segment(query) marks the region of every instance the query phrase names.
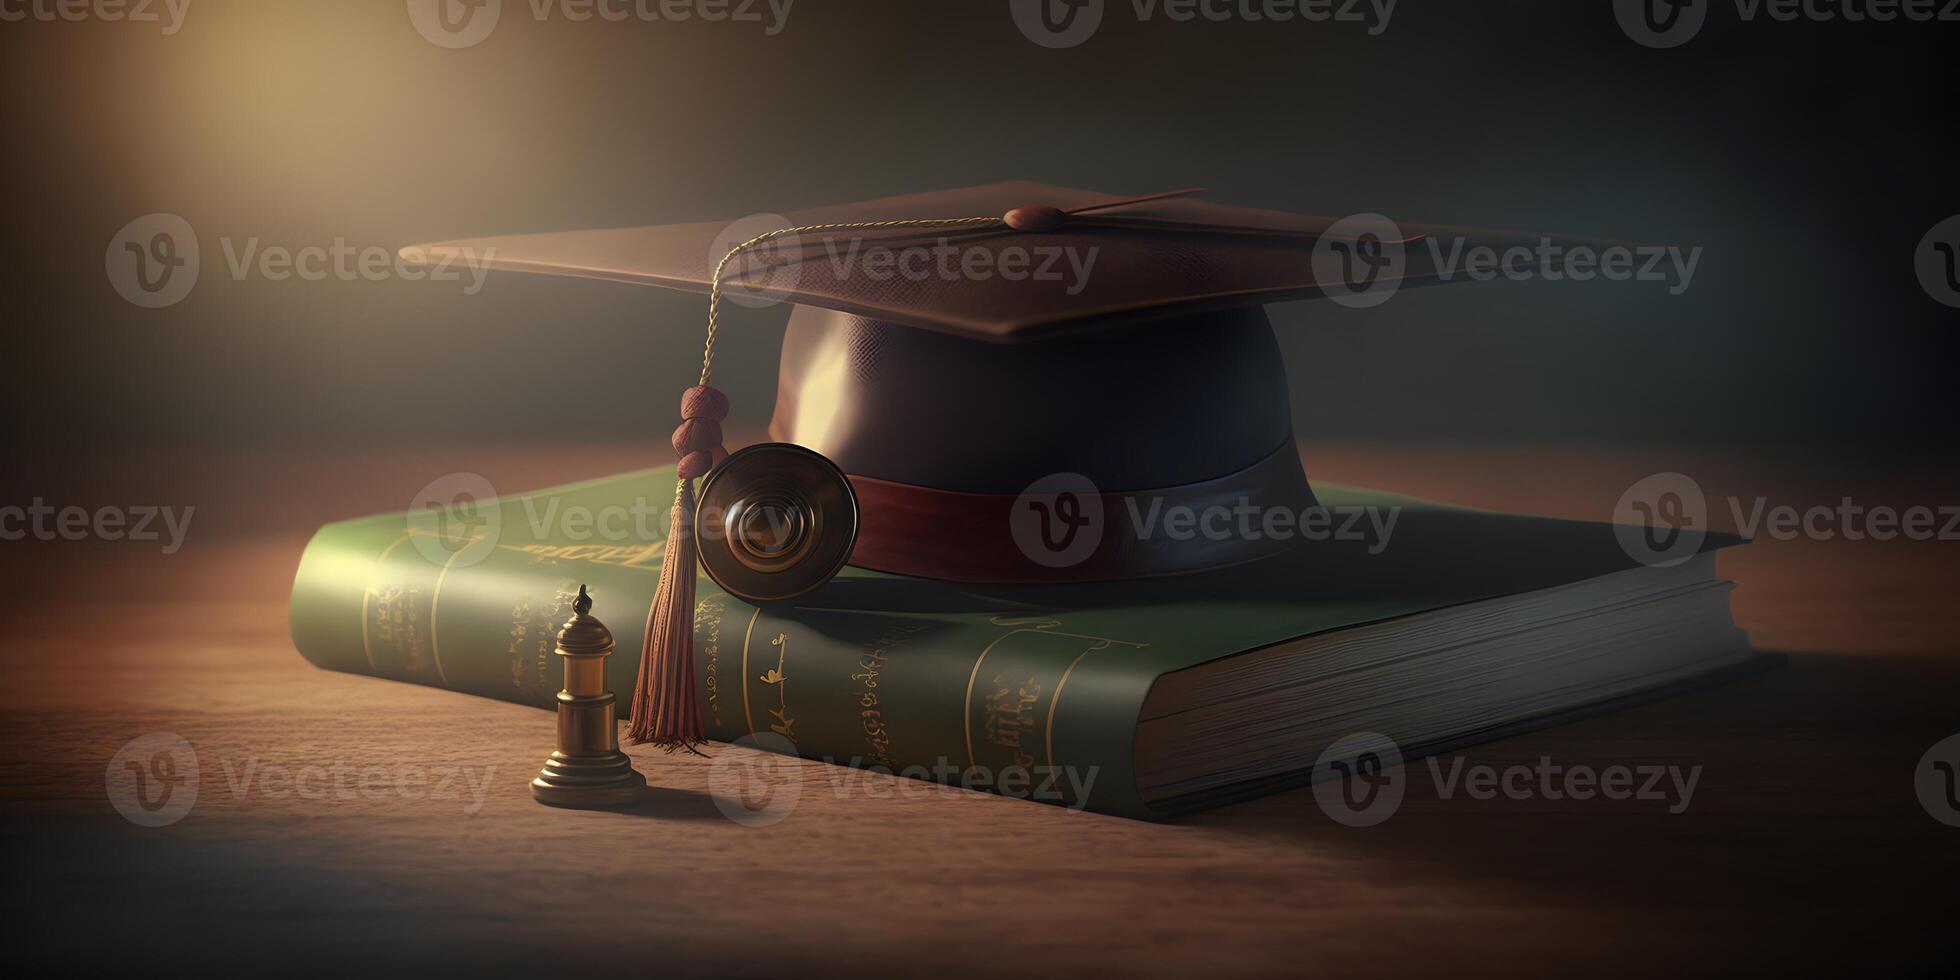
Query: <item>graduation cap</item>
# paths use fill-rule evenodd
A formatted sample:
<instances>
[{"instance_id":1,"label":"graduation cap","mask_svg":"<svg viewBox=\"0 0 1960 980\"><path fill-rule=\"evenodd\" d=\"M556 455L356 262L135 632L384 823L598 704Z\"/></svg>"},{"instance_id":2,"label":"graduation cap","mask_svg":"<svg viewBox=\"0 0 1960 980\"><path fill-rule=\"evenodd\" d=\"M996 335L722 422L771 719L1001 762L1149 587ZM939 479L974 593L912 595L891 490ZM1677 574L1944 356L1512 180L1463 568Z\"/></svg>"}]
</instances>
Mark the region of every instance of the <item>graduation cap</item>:
<instances>
[{"instance_id":1,"label":"graduation cap","mask_svg":"<svg viewBox=\"0 0 1960 980\"><path fill-rule=\"evenodd\" d=\"M692 619L696 563L731 593L757 602L789 598L819 586L847 563L887 572L965 582L1034 583L1118 580L1189 573L1252 561L1302 543L1261 535L1137 534L1128 512L1208 507L1307 510L1315 501L1294 446L1286 378L1264 303L1327 296L1358 302L1450 278L1420 241L1438 235L1502 249L1538 242L1536 235L1303 215L1212 203L1187 190L1128 197L1026 182L1008 182L798 211L758 226L712 222L446 241L402 250L411 261L466 250L493 268L636 283L708 293L708 326L700 383L682 394L676 505L631 713L634 740L690 749L703 740L693 678ZM720 306L723 300L792 302L769 443L729 454L721 440L729 400L711 385Z\"/></svg>"}]
</instances>

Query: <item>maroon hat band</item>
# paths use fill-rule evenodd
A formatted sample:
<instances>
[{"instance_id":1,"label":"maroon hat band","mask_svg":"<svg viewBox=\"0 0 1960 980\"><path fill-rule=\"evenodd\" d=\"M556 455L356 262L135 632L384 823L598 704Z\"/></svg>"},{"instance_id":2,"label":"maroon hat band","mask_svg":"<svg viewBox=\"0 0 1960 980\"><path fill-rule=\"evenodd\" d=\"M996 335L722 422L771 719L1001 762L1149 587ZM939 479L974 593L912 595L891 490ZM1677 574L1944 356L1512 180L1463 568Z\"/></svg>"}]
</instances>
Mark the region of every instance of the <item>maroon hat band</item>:
<instances>
[{"instance_id":1,"label":"maroon hat band","mask_svg":"<svg viewBox=\"0 0 1960 980\"><path fill-rule=\"evenodd\" d=\"M859 503L859 536L849 564L880 571L939 580L1000 584L1110 581L1191 573L1263 558L1297 545L1297 539L1256 533L1245 533L1245 516L1283 508L1296 515L1316 507L1291 436L1271 454L1244 470L1209 481L1160 489L1104 492L1080 475L1061 474L1038 481L1021 494L966 493L892 482L858 475L849 476Z\"/></svg>"}]
</instances>

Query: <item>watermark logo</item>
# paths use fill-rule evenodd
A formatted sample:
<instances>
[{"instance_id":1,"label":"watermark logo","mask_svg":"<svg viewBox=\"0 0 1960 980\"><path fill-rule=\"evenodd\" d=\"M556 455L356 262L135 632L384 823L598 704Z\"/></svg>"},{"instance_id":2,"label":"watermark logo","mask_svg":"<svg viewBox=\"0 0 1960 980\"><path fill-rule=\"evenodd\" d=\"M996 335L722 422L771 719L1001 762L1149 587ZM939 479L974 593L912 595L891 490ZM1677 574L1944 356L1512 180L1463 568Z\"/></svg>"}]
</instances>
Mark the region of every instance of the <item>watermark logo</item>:
<instances>
[{"instance_id":1,"label":"watermark logo","mask_svg":"<svg viewBox=\"0 0 1960 980\"><path fill-rule=\"evenodd\" d=\"M257 235L240 241L227 235L219 239L231 279L241 282L254 277L270 282L306 281L377 282L398 279L403 281L466 282L461 293L471 297L482 290L497 254L494 247L479 251L469 247L444 246L433 251L413 246L396 252L381 246L357 246L338 236L329 243L292 246L264 243Z\"/></svg>"},{"instance_id":2,"label":"watermark logo","mask_svg":"<svg viewBox=\"0 0 1960 980\"><path fill-rule=\"evenodd\" d=\"M1960 308L1960 215L1954 215L1933 226L1921 240L1915 252L1915 271L1922 287L1930 297L1946 306Z\"/></svg>"},{"instance_id":3,"label":"watermark logo","mask_svg":"<svg viewBox=\"0 0 1960 980\"><path fill-rule=\"evenodd\" d=\"M1351 24L1364 26L1369 36L1379 36L1390 26L1397 0L1128 0L1134 18L1142 24L1161 18L1175 23L1240 21L1253 23ZM1011 14L1022 33L1036 44L1055 49L1074 47L1088 40L1102 23L1105 0L1010 0Z\"/></svg>"},{"instance_id":4,"label":"watermark logo","mask_svg":"<svg viewBox=\"0 0 1960 980\"><path fill-rule=\"evenodd\" d=\"M1678 296L1690 289L1704 252L1701 247L1564 244L1542 235L1535 241L1486 242L1460 236L1426 235L1416 239L1406 238L1394 222L1381 214L1363 213L1340 219L1315 238L1310 258L1313 277L1325 296L1346 307L1367 308L1387 302L1400 288L1413 255L1425 256L1427 273L1439 282L1470 281L1630 281L1666 283L1670 295Z\"/></svg>"},{"instance_id":5,"label":"watermark logo","mask_svg":"<svg viewBox=\"0 0 1960 980\"><path fill-rule=\"evenodd\" d=\"M333 803L390 800L463 800L463 813L473 816L483 808L494 780L494 767L471 768L453 764L357 765L347 759L307 763L267 762L255 754L239 759L221 757L218 764L224 779L210 784L229 791L231 799L302 800ZM114 754L105 771L105 792L114 809L131 822L144 827L163 827L183 819L200 799L200 756L188 741L172 733L157 732L135 737Z\"/></svg>"},{"instance_id":6,"label":"watermark logo","mask_svg":"<svg viewBox=\"0 0 1960 980\"><path fill-rule=\"evenodd\" d=\"M1105 495L1083 474L1060 473L1042 477L1016 497L1009 514L1009 533L1024 557L1048 568L1074 567L1088 560L1113 537L1140 543L1164 539L1177 542L1280 541L1363 543L1371 557L1387 549L1401 514L1401 506L1346 505L1293 507L1255 503L1249 495L1193 501L1152 493Z\"/></svg>"},{"instance_id":7,"label":"watermark logo","mask_svg":"<svg viewBox=\"0 0 1960 980\"><path fill-rule=\"evenodd\" d=\"M1652 764L1595 767L1588 765L1558 765L1549 756L1540 756L1535 765L1516 764L1500 768L1485 764L1469 764L1463 756L1453 756L1447 770L1439 758L1431 756L1425 764L1439 800L1449 801L1460 794L1482 802L1502 797L1514 801L1538 799L1550 801L1601 799L1664 803L1667 814L1680 815L1690 807L1704 767Z\"/></svg>"},{"instance_id":8,"label":"watermark logo","mask_svg":"<svg viewBox=\"0 0 1960 980\"><path fill-rule=\"evenodd\" d=\"M907 236L905 245L857 236L799 234L781 215L756 213L723 227L709 247L708 269L720 268L723 298L749 308L765 308L788 300L800 285L806 269L826 270L834 282L861 280L879 284L898 282L965 282L1056 283L1071 297L1083 291L1101 253L1098 246L997 244L986 240L959 241L942 235L928 244Z\"/></svg>"},{"instance_id":9,"label":"watermark logo","mask_svg":"<svg viewBox=\"0 0 1960 980\"><path fill-rule=\"evenodd\" d=\"M428 41L443 48L460 49L472 47L486 40L496 28L501 15L501 0L407 0L408 15L417 32Z\"/></svg>"},{"instance_id":10,"label":"watermark logo","mask_svg":"<svg viewBox=\"0 0 1960 980\"><path fill-rule=\"evenodd\" d=\"M1915 788L1919 801L1932 818L1949 826L1960 827L1960 734L1954 734L1934 744L1920 759L1914 773Z\"/></svg>"},{"instance_id":11,"label":"watermark logo","mask_svg":"<svg viewBox=\"0 0 1960 980\"><path fill-rule=\"evenodd\" d=\"M803 763L799 760L794 743L774 731L747 734L729 744L731 750L718 751L711 762L708 782L713 801L722 814L736 824L752 828L770 826L787 819L796 808L801 798Z\"/></svg>"},{"instance_id":12,"label":"watermark logo","mask_svg":"<svg viewBox=\"0 0 1960 980\"><path fill-rule=\"evenodd\" d=\"M226 273L236 283L255 278L274 283L301 281L379 282L394 279L413 282L463 282L463 295L474 295L482 289L495 260L495 247L479 251L471 247L405 248L398 253L381 246L357 246L338 236L328 243L293 246L266 243L258 236L241 239L223 235L218 239ZM157 212L129 222L111 240L105 253L105 267L112 287L127 301L142 308L162 308L182 301L199 281L201 268L200 241L194 229L183 217Z\"/></svg>"},{"instance_id":13,"label":"watermark logo","mask_svg":"<svg viewBox=\"0 0 1960 980\"><path fill-rule=\"evenodd\" d=\"M1494 765L1470 762L1464 755L1454 755L1445 763L1441 757L1430 756L1420 769L1427 776L1437 799L1446 802L1463 796L1475 801L1512 800L1650 802L1664 805L1668 815L1680 815L1690 807L1704 767L1656 764L1595 766L1556 764L1550 756L1540 756L1534 764ZM1316 801L1327 816L1345 826L1364 827L1384 822L1397 812L1410 782L1416 777L1417 767L1405 766L1397 744L1384 734L1365 732L1341 738L1322 753L1316 763L1317 774L1327 776L1312 784ZM1960 751L1960 736L1955 736L1955 748Z\"/></svg>"},{"instance_id":14,"label":"watermark logo","mask_svg":"<svg viewBox=\"0 0 1960 980\"><path fill-rule=\"evenodd\" d=\"M721 269L722 297L741 306L757 309L771 307L786 300L798 286L802 277L803 246L799 234L790 231L792 225L784 216L759 212L734 221L721 230L710 245L707 261L709 270ZM772 236L754 244L747 243L766 235Z\"/></svg>"},{"instance_id":15,"label":"watermark logo","mask_svg":"<svg viewBox=\"0 0 1960 980\"><path fill-rule=\"evenodd\" d=\"M1052 49L1065 49L1081 45L1096 33L1103 19L1105 0L1011 0L1011 14L1018 28L1028 39L1041 46Z\"/></svg>"},{"instance_id":16,"label":"watermark logo","mask_svg":"<svg viewBox=\"0 0 1960 980\"><path fill-rule=\"evenodd\" d=\"M1848 495L1828 503L1775 503L1765 496L1744 497L1726 496L1726 516L1739 535L1751 539L1832 541L1951 541L1960 540L1960 505L1930 505L1862 504ZM1672 567L1695 555L1711 529L1711 506L1696 481L1681 473L1653 474L1633 484L1620 498L1613 515L1615 535L1631 558L1653 567Z\"/></svg>"},{"instance_id":17,"label":"watermark logo","mask_svg":"<svg viewBox=\"0 0 1960 980\"><path fill-rule=\"evenodd\" d=\"M785 28L794 0L521 0L535 22L557 19L572 23L599 22L681 23L692 21L761 24L765 36L774 37ZM407 0L408 15L417 32L430 42L448 49L469 48L486 40L498 25L503 0Z\"/></svg>"},{"instance_id":18,"label":"watermark logo","mask_svg":"<svg viewBox=\"0 0 1960 980\"><path fill-rule=\"evenodd\" d=\"M75 23L93 19L108 22L160 24L162 36L172 36L182 28L192 0L0 0L0 22L22 22L30 19L46 23L57 21Z\"/></svg>"},{"instance_id":19,"label":"watermark logo","mask_svg":"<svg viewBox=\"0 0 1960 980\"><path fill-rule=\"evenodd\" d=\"M978 243L956 244L943 236L933 245L912 245L895 248L885 244L854 239L841 243L827 237L823 243L833 276L840 282L859 277L874 282L906 281L985 282L997 279L1009 282L1061 283L1068 296L1078 295L1085 287L1101 251L1097 245L1084 248L1073 245L1002 246Z\"/></svg>"},{"instance_id":20,"label":"watermark logo","mask_svg":"<svg viewBox=\"0 0 1960 980\"><path fill-rule=\"evenodd\" d=\"M1009 520L1010 532L1017 546L1028 559L1048 568L1073 567L1088 559L1097 549L1103 539L1103 499L1095 484L1086 477L1075 473L1058 473L1041 478L1028 486L1013 502Z\"/></svg>"},{"instance_id":21,"label":"watermark logo","mask_svg":"<svg viewBox=\"0 0 1960 980\"><path fill-rule=\"evenodd\" d=\"M1619 25L1629 38L1649 48L1668 49L1687 43L1699 33L1706 19L1709 0L1614 0L1614 13Z\"/></svg>"},{"instance_id":22,"label":"watermark logo","mask_svg":"<svg viewBox=\"0 0 1960 980\"><path fill-rule=\"evenodd\" d=\"M392 798L407 801L462 801L461 812L472 817L482 809L494 784L494 766L469 767L453 764L357 765L347 759L303 763L267 761L254 754L241 759L226 757L219 759L225 786L233 800L265 799L270 800L296 799L321 803L344 804L362 801L379 802Z\"/></svg>"},{"instance_id":23,"label":"watermark logo","mask_svg":"<svg viewBox=\"0 0 1960 980\"><path fill-rule=\"evenodd\" d=\"M1432 236L1425 239L1438 281L1449 282L1466 278L1475 282L1543 280L1549 282L1590 281L1666 283L1671 296L1680 296L1690 288L1703 255L1702 246L1684 249L1680 246L1562 245L1545 236L1531 244L1512 244L1502 248L1486 244L1471 244L1468 239Z\"/></svg>"},{"instance_id":24,"label":"watermark logo","mask_svg":"<svg viewBox=\"0 0 1960 980\"><path fill-rule=\"evenodd\" d=\"M1322 811L1336 822L1352 827L1372 826L1390 818L1400 806L1407 787L1407 773L1397 744L1387 736L1371 731L1346 736L1329 746L1316 760L1315 773L1331 774L1333 778L1321 778L1313 784L1313 793Z\"/></svg>"},{"instance_id":25,"label":"watermark logo","mask_svg":"<svg viewBox=\"0 0 1960 980\"><path fill-rule=\"evenodd\" d=\"M85 540L163 542L161 550L164 555L174 555L183 545L196 510L195 506L174 507L153 505L105 506L92 510L79 506L57 507L36 496L28 506L14 505L0 506L0 541L81 541Z\"/></svg>"},{"instance_id":26,"label":"watermark logo","mask_svg":"<svg viewBox=\"0 0 1960 980\"><path fill-rule=\"evenodd\" d=\"M940 755L929 764L900 765L882 756L822 757L820 767L800 759L793 741L775 731L747 734L714 755L709 769L709 790L716 807L730 821L748 828L769 827L789 818L805 798L807 778L810 792L820 793L827 788L835 801L941 800L963 791L993 792L1006 797L1050 803L1078 812L1086 808L1101 767L1019 763L1001 767L963 764Z\"/></svg>"},{"instance_id":27,"label":"watermark logo","mask_svg":"<svg viewBox=\"0 0 1960 980\"><path fill-rule=\"evenodd\" d=\"M197 754L188 741L172 733L156 732L134 738L120 748L109 761L105 774L105 786L108 799L116 811L132 823L145 827L160 827L172 824L185 817L196 803L199 786L199 766Z\"/></svg>"},{"instance_id":28,"label":"watermark logo","mask_svg":"<svg viewBox=\"0 0 1960 980\"><path fill-rule=\"evenodd\" d=\"M1629 556L1643 565L1664 568L1684 563L1700 551L1709 525L1709 515L1705 495L1697 482L1682 473L1668 472L1648 476L1631 485L1620 497L1613 511L1614 532L1620 545Z\"/></svg>"},{"instance_id":29,"label":"watermark logo","mask_svg":"<svg viewBox=\"0 0 1960 980\"><path fill-rule=\"evenodd\" d=\"M159 212L143 216L128 223L112 238L105 253L105 267L111 285L122 298L138 307L153 309L171 306L183 300L196 284L200 270L200 254L197 236L189 222L177 215Z\"/></svg>"},{"instance_id":30,"label":"watermark logo","mask_svg":"<svg viewBox=\"0 0 1960 980\"><path fill-rule=\"evenodd\" d=\"M1732 0L1737 20L1752 24L1762 18L1783 23L1802 21L1818 23L1887 23L1897 21L1920 23L1960 21L1960 4L1952 0ZM1614 0L1614 14L1623 31L1633 40L1649 48L1664 49L1681 46L1696 37L1705 23L1711 0Z\"/></svg>"},{"instance_id":31,"label":"watermark logo","mask_svg":"<svg viewBox=\"0 0 1960 980\"><path fill-rule=\"evenodd\" d=\"M412 500L405 517L406 530L415 549L432 564L447 567L466 567L481 561L495 550L501 531L500 507L496 503L496 492L488 480L476 473L457 472L444 475L424 485Z\"/></svg>"},{"instance_id":32,"label":"watermark logo","mask_svg":"<svg viewBox=\"0 0 1960 980\"><path fill-rule=\"evenodd\" d=\"M1377 306L1388 301L1398 289L1406 270L1407 262L1405 240L1394 222L1381 214L1368 213L1348 216L1337 221L1315 240L1310 259L1314 279L1326 297L1343 306L1359 309Z\"/></svg>"}]
</instances>

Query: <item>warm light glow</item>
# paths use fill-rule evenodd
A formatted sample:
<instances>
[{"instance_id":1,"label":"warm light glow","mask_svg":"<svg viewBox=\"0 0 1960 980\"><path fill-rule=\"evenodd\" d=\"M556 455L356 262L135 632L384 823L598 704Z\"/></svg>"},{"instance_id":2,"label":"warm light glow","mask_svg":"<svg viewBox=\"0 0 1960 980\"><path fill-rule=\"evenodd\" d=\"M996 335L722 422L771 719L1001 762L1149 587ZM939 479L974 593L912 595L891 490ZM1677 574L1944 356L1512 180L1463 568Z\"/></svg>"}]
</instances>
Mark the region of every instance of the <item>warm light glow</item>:
<instances>
[{"instance_id":1,"label":"warm light glow","mask_svg":"<svg viewBox=\"0 0 1960 980\"><path fill-rule=\"evenodd\" d=\"M849 416L846 388L849 372L848 346L839 344L829 345L802 380L790 439L795 443L820 452L830 452L830 438L849 430L855 420Z\"/></svg>"}]
</instances>

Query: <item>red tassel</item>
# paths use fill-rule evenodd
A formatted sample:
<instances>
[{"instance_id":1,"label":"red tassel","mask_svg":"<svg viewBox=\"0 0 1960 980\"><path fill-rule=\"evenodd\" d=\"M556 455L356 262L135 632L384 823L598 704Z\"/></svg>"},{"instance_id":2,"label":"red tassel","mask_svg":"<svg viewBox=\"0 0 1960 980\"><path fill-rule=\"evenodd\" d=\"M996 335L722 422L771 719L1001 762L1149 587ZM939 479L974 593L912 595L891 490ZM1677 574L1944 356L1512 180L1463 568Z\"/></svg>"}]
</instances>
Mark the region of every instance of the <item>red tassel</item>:
<instances>
[{"instance_id":1,"label":"red tassel","mask_svg":"<svg viewBox=\"0 0 1960 980\"><path fill-rule=\"evenodd\" d=\"M672 441L681 458L677 468L679 479L661 571L647 625L638 676L630 706L629 740L637 744L651 743L670 751L681 749L692 752L706 740L697 693L693 649L697 560L693 530L695 511L692 480L705 474L725 456L719 423L728 416L727 396L704 384L686 390L681 399L682 424Z\"/></svg>"},{"instance_id":2,"label":"red tassel","mask_svg":"<svg viewBox=\"0 0 1960 980\"><path fill-rule=\"evenodd\" d=\"M691 479L682 479L679 483L655 597L648 619L638 677L630 706L629 740L637 744L651 743L669 751L678 749L694 752L706 740L697 693L693 646L696 573L696 555L693 531L694 503Z\"/></svg>"}]
</instances>

